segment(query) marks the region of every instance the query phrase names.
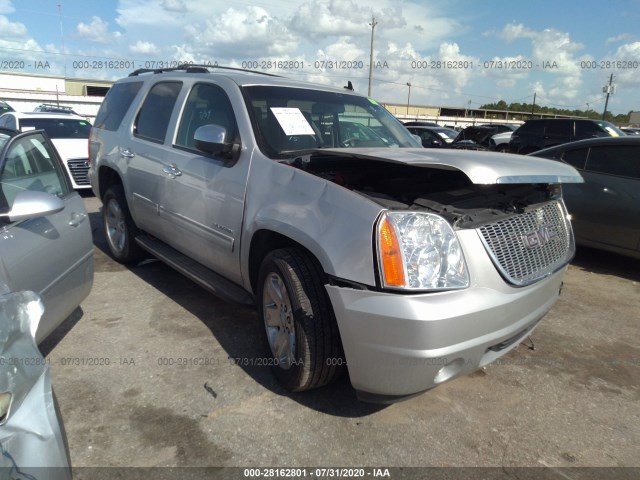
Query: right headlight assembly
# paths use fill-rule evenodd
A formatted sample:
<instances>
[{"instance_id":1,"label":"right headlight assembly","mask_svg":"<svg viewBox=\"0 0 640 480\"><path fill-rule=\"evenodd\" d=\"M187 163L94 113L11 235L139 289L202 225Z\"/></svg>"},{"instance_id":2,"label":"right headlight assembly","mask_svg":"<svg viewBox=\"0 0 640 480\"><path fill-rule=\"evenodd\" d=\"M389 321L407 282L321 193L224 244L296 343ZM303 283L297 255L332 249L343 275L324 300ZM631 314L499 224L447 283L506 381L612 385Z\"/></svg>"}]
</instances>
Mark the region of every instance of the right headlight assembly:
<instances>
[{"instance_id":1,"label":"right headlight assembly","mask_svg":"<svg viewBox=\"0 0 640 480\"><path fill-rule=\"evenodd\" d=\"M388 212L381 216L378 223L376 236L380 274L383 287L388 288L415 290L445 290L465 288L469 286L469 276L463 253L456 235L451 225L438 215L424 212Z\"/></svg>"}]
</instances>

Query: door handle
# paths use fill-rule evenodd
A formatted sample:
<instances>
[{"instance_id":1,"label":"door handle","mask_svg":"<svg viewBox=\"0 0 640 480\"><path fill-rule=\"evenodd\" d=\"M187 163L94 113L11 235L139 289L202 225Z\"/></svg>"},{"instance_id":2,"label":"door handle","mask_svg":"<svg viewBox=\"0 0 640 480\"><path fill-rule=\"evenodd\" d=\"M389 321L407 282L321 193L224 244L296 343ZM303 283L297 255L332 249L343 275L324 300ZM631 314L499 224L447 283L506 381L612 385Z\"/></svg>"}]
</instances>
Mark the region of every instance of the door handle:
<instances>
[{"instance_id":1,"label":"door handle","mask_svg":"<svg viewBox=\"0 0 640 480\"><path fill-rule=\"evenodd\" d=\"M165 166L162 170L165 174L169 175L172 179L183 174L182 173L177 167L175 164L173 164L169 166Z\"/></svg>"},{"instance_id":2,"label":"door handle","mask_svg":"<svg viewBox=\"0 0 640 480\"><path fill-rule=\"evenodd\" d=\"M135 155L132 151L127 148L120 148L119 151L120 156L126 158L131 158L135 157Z\"/></svg>"},{"instance_id":3,"label":"door handle","mask_svg":"<svg viewBox=\"0 0 640 480\"><path fill-rule=\"evenodd\" d=\"M87 215L82 213L72 212L68 224L73 227L76 227L80 225L86 219Z\"/></svg>"}]
</instances>

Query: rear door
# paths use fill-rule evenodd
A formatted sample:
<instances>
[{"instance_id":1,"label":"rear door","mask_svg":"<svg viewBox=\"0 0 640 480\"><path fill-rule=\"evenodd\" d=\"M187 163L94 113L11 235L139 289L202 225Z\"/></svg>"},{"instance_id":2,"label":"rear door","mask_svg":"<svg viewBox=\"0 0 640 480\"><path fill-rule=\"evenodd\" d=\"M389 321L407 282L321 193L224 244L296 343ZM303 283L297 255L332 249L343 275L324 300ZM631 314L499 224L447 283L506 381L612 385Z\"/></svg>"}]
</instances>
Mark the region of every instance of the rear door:
<instances>
[{"instance_id":1,"label":"rear door","mask_svg":"<svg viewBox=\"0 0 640 480\"><path fill-rule=\"evenodd\" d=\"M579 189L579 198L568 197L567 201L578 205L580 216L574 220L579 223L580 235L587 240L628 250L637 250L640 242L640 147L629 145L618 145L614 146L599 146L591 147L583 174L586 183L571 187Z\"/></svg>"},{"instance_id":2,"label":"rear door","mask_svg":"<svg viewBox=\"0 0 640 480\"><path fill-rule=\"evenodd\" d=\"M43 191L63 199L64 209L56 214L14 222L0 220L0 272L6 281L5 290L11 291L32 290L42 295L45 308L37 333L37 341L41 340L71 313L89 293L93 276L93 244L89 221L82 198L73 190L60 159L48 138L40 131L31 131L15 136L6 143L0 154L0 209L5 212L9 211L17 194L22 190Z\"/></svg>"},{"instance_id":3,"label":"rear door","mask_svg":"<svg viewBox=\"0 0 640 480\"><path fill-rule=\"evenodd\" d=\"M127 132L127 141L120 146L120 155L126 164L126 175L130 198L129 206L136 223L141 229L166 241L163 235L165 218L160 215L161 207L160 191L168 169L172 163L164 144L176 103L182 87L182 81L159 81L151 87L133 123L133 132Z\"/></svg>"}]
</instances>

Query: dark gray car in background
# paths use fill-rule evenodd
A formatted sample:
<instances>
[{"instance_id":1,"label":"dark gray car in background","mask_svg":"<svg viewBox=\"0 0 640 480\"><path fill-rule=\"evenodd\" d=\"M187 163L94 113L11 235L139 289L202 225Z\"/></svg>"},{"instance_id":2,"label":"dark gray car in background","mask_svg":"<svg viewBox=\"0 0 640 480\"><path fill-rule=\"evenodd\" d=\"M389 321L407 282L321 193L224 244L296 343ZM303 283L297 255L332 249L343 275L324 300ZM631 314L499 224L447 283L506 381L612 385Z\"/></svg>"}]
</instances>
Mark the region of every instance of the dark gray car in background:
<instances>
[{"instance_id":1,"label":"dark gray car in background","mask_svg":"<svg viewBox=\"0 0 640 480\"><path fill-rule=\"evenodd\" d=\"M640 137L625 136L614 138L601 138L585 140L569 143L535 152L534 156L560 160L578 169L585 181L581 184L563 184L563 194L568 211L571 215L577 244L583 245L619 253L640 259Z\"/></svg>"}]
</instances>

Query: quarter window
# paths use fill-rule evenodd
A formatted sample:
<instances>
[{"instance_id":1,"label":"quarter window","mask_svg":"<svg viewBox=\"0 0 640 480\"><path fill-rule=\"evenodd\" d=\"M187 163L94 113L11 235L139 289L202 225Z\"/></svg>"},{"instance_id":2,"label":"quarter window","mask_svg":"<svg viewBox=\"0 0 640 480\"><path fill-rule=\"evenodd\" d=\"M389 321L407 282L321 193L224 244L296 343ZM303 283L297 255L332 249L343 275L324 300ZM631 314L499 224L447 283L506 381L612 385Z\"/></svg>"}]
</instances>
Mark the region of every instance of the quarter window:
<instances>
[{"instance_id":1,"label":"quarter window","mask_svg":"<svg viewBox=\"0 0 640 480\"><path fill-rule=\"evenodd\" d=\"M135 135L155 142L162 143L166 135L170 118L183 82L161 82L154 85L149 92L135 121L134 130Z\"/></svg>"},{"instance_id":2,"label":"quarter window","mask_svg":"<svg viewBox=\"0 0 640 480\"><path fill-rule=\"evenodd\" d=\"M143 83L141 82L128 82L124 83L116 84L110 88L102 104L95 121L94 126L105 130L116 131L122 123L122 121Z\"/></svg>"}]
</instances>

